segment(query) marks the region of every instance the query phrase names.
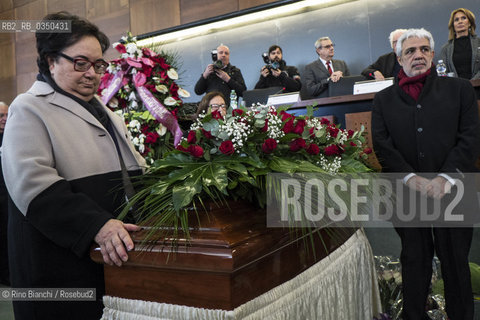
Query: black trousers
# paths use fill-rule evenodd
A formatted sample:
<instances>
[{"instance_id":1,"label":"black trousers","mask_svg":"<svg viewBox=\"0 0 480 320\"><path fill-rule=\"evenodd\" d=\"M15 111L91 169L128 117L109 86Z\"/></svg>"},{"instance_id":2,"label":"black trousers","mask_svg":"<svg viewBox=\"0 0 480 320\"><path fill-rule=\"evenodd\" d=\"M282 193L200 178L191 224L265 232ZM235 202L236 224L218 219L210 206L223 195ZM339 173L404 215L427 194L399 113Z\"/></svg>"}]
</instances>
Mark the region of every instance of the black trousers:
<instances>
[{"instance_id":1,"label":"black trousers","mask_svg":"<svg viewBox=\"0 0 480 320\"><path fill-rule=\"evenodd\" d=\"M8 255L7 236L8 212L8 194L2 180L0 183L0 283L7 285L11 284L10 283L9 276Z\"/></svg>"},{"instance_id":2,"label":"black trousers","mask_svg":"<svg viewBox=\"0 0 480 320\"><path fill-rule=\"evenodd\" d=\"M402 266L403 292L403 320L426 320L425 307L432 275L432 261L435 251L441 263L441 270L445 288L446 310L450 320L473 320L474 308L468 257L473 235L473 227L451 228L438 228L427 227L423 228L395 228L401 239L402 249L400 259Z\"/></svg>"}]
</instances>

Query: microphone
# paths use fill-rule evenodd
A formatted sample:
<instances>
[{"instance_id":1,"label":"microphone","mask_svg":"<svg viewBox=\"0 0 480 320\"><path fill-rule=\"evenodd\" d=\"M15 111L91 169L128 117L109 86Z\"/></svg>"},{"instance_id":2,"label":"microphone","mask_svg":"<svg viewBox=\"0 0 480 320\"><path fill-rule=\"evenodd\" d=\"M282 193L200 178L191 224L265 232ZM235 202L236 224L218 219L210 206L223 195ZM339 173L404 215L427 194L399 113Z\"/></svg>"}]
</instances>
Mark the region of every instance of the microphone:
<instances>
[{"instance_id":1,"label":"microphone","mask_svg":"<svg viewBox=\"0 0 480 320\"><path fill-rule=\"evenodd\" d=\"M282 92L286 89L284 86L283 88L276 92L271 95L275 95L280 93Z\"/></svg>"}]
</instances>

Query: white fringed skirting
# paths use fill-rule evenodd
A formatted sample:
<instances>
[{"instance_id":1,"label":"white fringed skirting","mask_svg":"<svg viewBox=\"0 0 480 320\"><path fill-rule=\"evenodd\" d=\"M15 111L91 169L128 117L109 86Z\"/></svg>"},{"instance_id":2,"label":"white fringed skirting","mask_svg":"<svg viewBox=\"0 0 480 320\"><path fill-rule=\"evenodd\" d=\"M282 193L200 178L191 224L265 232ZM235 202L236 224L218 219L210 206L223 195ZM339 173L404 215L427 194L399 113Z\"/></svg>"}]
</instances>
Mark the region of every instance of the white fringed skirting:
<instances>
[{"instance_id":1,"label":"white fringed skirting","mask_svg":"<svg viewBox=\"0 0 480 320\"><path fill-rule=\"evenodd\" d=\"M371 248L362 230L358 230L350 239L328 256L299 275L231 311L206 309L161 303L126 299L108 296L104 296L103 300L105 306L102 320L161 320L200 319L204 320L227 319L268 319L275 320L308 319L337 320L341 319L370 320L381 312L380 300Z\"/></svg>"}]
</instances>

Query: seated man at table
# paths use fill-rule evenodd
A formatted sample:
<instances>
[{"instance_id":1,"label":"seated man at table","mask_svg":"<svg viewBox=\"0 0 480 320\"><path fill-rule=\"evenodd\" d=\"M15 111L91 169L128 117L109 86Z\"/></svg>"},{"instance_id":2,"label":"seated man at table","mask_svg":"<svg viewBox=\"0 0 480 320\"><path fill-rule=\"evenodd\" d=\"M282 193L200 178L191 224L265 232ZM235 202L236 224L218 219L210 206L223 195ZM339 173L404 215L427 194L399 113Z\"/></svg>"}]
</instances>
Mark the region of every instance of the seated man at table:
<instances>
[{"instance_id":1,"label":"seated man at table","mask_svg":"<svg viewBox=\"0 0 480 320\"><path fill-rule=\"evenodd\" d=\"M397 41L400 37L407 29L396 29L390 33L389 39L391 47L393 50L392 52L385 54L381 56L372 64L363 70L361 74L368 79L383 80L389 77L396 77L401 67L397 60L397 57L395 53L395 49Z\"/></svg>"},{"instance_id":2,"label":"seated man at table","mask_svg":"<svg viewBox=\"0 0 480 320\"><path fill-rule=\"evenodd\" d=\"M306 90L311 97L317 97L328 88L328 84L331 82L337 82L344 76L349 76L350 74L346 63L341 60L333 60L334 52L334 45L329 37L321 37L315 42L315 46L319 59L309 64L305 68L305 72L304 77Z\"/></svg>"},{"instance_id":3,"label":"seated man at table","mask_svg":"<svg viewBox=\"0 0 480 320\"><path fill-rule=\"evenodd\" d=\"M268 51L268 64L263 66L260 72L261 74L259 79L255 86L255 89L260 89L274 87L284 87L283 92L292 92L299 91L301 87L300 75L296 67L292 66L287 66L285 60L283 60L283 53L281 48L277 45L271 45Z\"/></svg>"}]
</instances>

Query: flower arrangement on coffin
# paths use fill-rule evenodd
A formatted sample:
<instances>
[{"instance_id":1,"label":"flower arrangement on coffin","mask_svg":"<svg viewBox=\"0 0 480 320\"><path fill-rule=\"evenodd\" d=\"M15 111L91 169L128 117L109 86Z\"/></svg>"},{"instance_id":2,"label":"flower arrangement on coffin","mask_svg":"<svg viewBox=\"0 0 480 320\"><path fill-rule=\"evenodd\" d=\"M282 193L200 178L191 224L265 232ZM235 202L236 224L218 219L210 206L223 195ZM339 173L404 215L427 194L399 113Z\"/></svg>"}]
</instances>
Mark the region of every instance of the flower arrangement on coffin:
<instances>
[{"instance_id":1,"label":"flower arrangement on coffin","mask_svg":"<svg viewBox=\"0 0 480 320\"><path fill-rule=\"evenodd\" d=\"M136 38L129 34L121 39L123 43L114 43L113 47L121 54L120 58L111 61L106 73L102 78L98 92L104 102L113 110L123 115L132 137L132 141L139 152L151 163L156 159L160 158L181 140L182 133L177 122L177 114L183 103L181 99L191 96L188 92L177 85L178 74L174 65L175 56L162 52L158 53L148 48L138 48L136 42Z\"/></svg>"},{"instance_id":2,"label":"flower arrangement on coffin","mask_svg":"<svg viewBox=\"0 0 480 320\"><path fill-rule=\"evenodd\" d=\"M147 220L156 227L179 226L188 234L188 212L204 205L204 200L212 200L225 205L227 199L244 200L256 203L263 207L266 200L266 177L269 172L294 173L298 172L339 173L366 172L371 170L362 162L372 150L364 147L363 131L343 130L326 119L313 117L313 107L308 107L308 116L297 116L287 113L285 109L276 109L271 106L259 105L248 110L242 108L228 111L224 118L217 110L209 114L201 114L191 127L187 137L183 138L175 150L167 154L164 158L156 160L145 176L138 178L142 188L127 206L136 206L139 223Z\"/></svg>"}]
</instances>

